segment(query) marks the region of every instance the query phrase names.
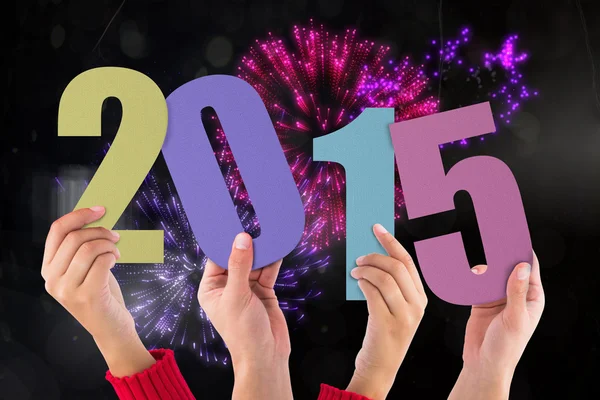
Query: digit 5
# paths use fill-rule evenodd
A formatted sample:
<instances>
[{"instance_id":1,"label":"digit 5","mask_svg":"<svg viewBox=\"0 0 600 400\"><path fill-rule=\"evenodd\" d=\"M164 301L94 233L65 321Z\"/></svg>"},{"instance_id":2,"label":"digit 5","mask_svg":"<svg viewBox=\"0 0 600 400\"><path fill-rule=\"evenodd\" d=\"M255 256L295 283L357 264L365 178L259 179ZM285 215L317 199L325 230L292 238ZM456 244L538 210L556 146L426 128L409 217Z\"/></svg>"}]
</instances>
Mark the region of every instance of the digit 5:
<instances>
[{"instance_id":1,"label":"digit 5","mask_svg":"<svg viewBox=\"0 0 600 400\"><path fill-rule=\"evenodd\" d=\"M437 296L450 303L462 305L480 304L495 301L506 297L506 284L513 267L520 262L532 262L533 256L531 241L520 193L514 176L506 164L494 157L484 156L470 157L459 162L445 174L439 147L440 144L486 134L495 130L490 106L487 102L412 120L391 124L390 129L409 220L454 209L454 194L461 189L467 191L472 198L488 266L488 271L481 275L475 275L470 270L460 232L415 242L416 252L425 281Z\"/></svg>"}]
</instances>

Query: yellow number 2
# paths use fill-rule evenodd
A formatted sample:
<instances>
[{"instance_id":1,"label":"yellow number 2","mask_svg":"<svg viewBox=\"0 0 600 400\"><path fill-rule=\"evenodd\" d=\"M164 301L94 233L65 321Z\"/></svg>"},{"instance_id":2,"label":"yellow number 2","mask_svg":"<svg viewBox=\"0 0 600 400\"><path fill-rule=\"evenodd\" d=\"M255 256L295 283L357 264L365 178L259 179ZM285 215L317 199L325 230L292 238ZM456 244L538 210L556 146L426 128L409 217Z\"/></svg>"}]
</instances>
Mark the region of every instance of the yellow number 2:
<instances>
[{"instance_id":1,"label":"yellow number 2","mask_svg":"<svg viewBox=\"0 0 600 400\"><path fill-rule=\"evenodd\" d=\"M112 229L140 186L158 156L166 136L168 113L165 98L158 86L146 75L130 69L114 67L102 67L85 71L71 81L61 97L58 116L58 136L101 136L101 110L103 102L110 97L118 98L122 106L122 117L120 127L111 147L84 193L74 209L100 205L106 207L106 214L99 220L86 226L91 227L101 226ZM121 236L118 246L121 253L120 263L164 263L164 232L160 230L124 230L119 232Z\"/></svg>"}]
</instances>

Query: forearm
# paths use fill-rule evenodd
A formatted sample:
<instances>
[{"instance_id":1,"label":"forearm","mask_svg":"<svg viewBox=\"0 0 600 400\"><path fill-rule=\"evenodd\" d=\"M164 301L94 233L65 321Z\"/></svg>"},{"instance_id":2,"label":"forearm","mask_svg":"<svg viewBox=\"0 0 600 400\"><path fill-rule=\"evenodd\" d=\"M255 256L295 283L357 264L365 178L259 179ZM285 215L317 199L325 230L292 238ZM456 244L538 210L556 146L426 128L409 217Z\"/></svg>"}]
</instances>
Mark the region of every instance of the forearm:
<instances>
[{"instance_id":1,"label":"forearm","mask_svg":"<svg viewBox=\"0 0 600 400\"><path fill-rule=\"evenodd\" d=\"M151 367L156 361L152 355L147 350L137 335L131 335L127 338L111 339L95 339L97 345L105 360L112 375L117 378L130 376L143 371Z\"/></svg>"},{"instance_id":2,"label":"forearm","mask_svg":"<svg viewBox=\"0 0 600 400\"><path fill-rule=\"evenodd\" d=\"M265 363L256 363L252 362L248 363L233 363L235 381L231 400L279 399L284 400L289 400L293 399L289 369L287 360Z\"/></svg>"},{"instance_id":3,"label":"forearm","mask_svg":"<svg viewBox=\"0 0 600 400\"><path fill-rule=\"evenodd\" d=\"M512 377L512 373L489 373L481 370L477 371L473 371L463 368L456 383L447 400L477 400L481 399L492 400L508 400Z\"/></svg>"}]
</instances>

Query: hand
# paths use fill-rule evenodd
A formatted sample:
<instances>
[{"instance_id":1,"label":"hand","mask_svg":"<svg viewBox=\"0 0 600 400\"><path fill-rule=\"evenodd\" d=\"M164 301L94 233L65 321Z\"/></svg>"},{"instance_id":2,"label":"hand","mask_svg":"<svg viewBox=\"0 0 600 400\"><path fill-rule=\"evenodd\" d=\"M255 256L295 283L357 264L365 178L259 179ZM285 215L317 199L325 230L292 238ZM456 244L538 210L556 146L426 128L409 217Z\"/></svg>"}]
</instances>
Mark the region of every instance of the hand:
<instances>
[{"instance_id":1,"label":"hand","mask_svg":"<svg viewBox=\"0 0 600 400\"><path fill-rule=\"evenodd\" d=\"M47 237L41 273L44 279L47 292L59 302L92 335L114 376L118 377L131 375L146 369L154 363L154 359L144 347L137 334L132 316L125 307L121 290L111 271L120 254L115 244L119 239L119 234L101 227L81 229L85 225L97 220L105 214L104 207L93 207L73 211L54 222Z\"/></svg>"},{"instance_id":2,"label":"hand","mask_svg":"<svg viewBox=\"0 0 600 400\"><path fill-rule=\"evenodd\" d=\"M410 255L396 239L380 225L376 224L373 229L376 237L389 255L373 254L361 257L356 260L358 267L352 270L351 275L358 280L359 286L366 298L369 315L366 333L362 346L355 363L355 373L347 390L375 400L385 399L394 382L397 373L422 318L427 304L427 298L417 270Z\"/></svg>"},{"instance_id":3,"label":"hand","mask_svg":"<svg viewBox=\"0 0 600 400\"><path fill-rule=\"evenodd\" d=\"M517 265L510 276L507 285L507 298L488 304L473 306L466 330L463 357L463 369L449 399L508 399L510 385L515 368L540 320L544 308L545 300L541 282L539 262L534 252L533 266L523 263ZM485 272L487 266L481 265L473 268L473 272L480 274Z\"/></svg>"},{"instance_id":4,"label":"hand","mask_svg":"<svg viewBox=\"0 0 600 400\"><path fill-rule=\"evenodd\" d=\"M274 291L274 286L282 261L276 262L266 267L252 271L253 256L252 239L248 234L242 233L236 236L226 271L208 259L200 285L198 297L201 306L223 339L230 352L235 376L233 399L293 399L288 364L291 349L286 321Z\"/></svg>"}]
</instances>

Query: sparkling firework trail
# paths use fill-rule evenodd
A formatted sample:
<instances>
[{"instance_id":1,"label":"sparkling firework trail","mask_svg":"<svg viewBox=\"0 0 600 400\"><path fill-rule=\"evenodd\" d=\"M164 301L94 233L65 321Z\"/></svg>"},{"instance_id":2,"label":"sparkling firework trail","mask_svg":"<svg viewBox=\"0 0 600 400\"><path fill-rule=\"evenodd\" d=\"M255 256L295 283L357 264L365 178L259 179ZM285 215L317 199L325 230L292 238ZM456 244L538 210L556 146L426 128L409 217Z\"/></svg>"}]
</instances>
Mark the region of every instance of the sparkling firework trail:
<instances>
[{"instance_id":1,"label":"sparkling firework trail","mask_svg":"<svg viewBox=\"0 0 600 400\"><path fill-rule=\"evenodd\" d=\"M425 55L425 60L424 64L430 66L428 74L436 81L442 80L450 85L463 81L468 85L460 85L460 91L467 91L470 102L474 103L473 98L489 101L494 107L496 118L509 125L511 116L521 108L523 103L538 95L538 91L532 89L525 83L524 74L520 68L529 58L528 54L517 50L518 35L511 35L503 41L498 51L484 51L480 59L475 62L470 62L467 55L472 38L472 34L470 28L463 28L458 37L449 39L442 44L437 40L431 40L432 52Z\"/></svg>"}]
</instances>

